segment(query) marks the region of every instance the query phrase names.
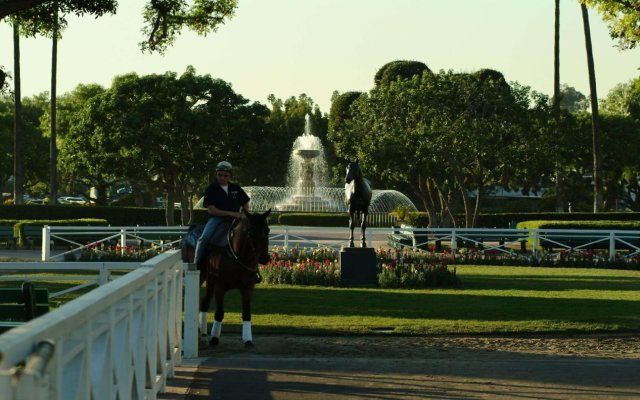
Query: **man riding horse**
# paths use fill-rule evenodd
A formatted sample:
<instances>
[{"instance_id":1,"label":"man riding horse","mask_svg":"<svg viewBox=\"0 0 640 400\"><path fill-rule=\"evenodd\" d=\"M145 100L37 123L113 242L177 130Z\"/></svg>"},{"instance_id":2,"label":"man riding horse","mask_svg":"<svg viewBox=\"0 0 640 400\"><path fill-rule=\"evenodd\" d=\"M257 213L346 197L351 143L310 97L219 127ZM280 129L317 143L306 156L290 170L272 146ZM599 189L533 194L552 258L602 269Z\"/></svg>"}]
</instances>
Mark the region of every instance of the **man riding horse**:
<instances>
[{"instance_id":1,"label":"man riding horse","mask_svg":"<svg viewBox=\"0 0 640 400\"><path fill-rule=\"evenodd\" d=\"M241 215L240 210L242 207L249 214L249 197L240 185L230 182L232 171L232 165L227 161L220 161L216 167L216 180L207 187L204 193L203 205L207 210L209 218L200 236L197 241L195 252L194 262L197 266L199 270L203 270L206 262L206 255L211 239L222 220L230 218L239 219ZM261 280L259 271L256 276L257 283Z\"/></svg>"}]
</instances>

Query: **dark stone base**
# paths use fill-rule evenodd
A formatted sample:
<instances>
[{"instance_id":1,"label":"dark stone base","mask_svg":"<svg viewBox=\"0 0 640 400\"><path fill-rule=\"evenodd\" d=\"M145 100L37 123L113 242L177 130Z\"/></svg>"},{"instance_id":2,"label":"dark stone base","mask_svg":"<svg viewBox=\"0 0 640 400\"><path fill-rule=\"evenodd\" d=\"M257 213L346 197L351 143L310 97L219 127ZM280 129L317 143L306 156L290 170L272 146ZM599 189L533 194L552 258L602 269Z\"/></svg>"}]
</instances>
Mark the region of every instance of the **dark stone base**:
<instances>
[{"instance_id":1,"label":"dark stone base","mask_svg":"<svg viewBox=\"0 0 640 400\"><path fill-rule=\"evenodd\" d=\"M374 248L350 247L344 247L340 253L341 282L343 286L377 286L376 267L376 257Z\"/></svg>"}]
</instances>

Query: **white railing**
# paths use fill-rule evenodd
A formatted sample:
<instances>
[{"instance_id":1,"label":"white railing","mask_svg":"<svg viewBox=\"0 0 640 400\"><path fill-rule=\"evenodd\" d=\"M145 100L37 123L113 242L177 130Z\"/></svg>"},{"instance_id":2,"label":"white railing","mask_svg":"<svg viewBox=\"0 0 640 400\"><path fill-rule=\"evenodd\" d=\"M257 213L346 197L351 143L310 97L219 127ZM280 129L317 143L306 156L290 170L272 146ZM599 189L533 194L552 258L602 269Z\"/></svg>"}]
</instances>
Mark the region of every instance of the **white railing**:
<instances>
[{"instance_id":1,"label":"white railing","mask_svg":"<svg viewBox=\"0 0 640 400\"><path fill-rule=\"evenodd\" d=\"M169 248L179 246L180 237L188 231L188 227L82 227L60 226L43 226L42 261L60 261L68 254L73 254L89 247L98 247L102 243L108 243L117 240L121 248L126 247L128 240L141 240L147 243L153 243L159 247ZM284 226L271 226L270 244L273 246L277 245L314 247L319 245L338 248L344 245L348 245L349 227L306 227ZM386 236L392 232L390 228L368 228L366 232L369 247L376 239L386 241ZM68 250L54 255L51 252L51 240L58 244L63 243L72 247ZM355 227L354 232L355 241L360 241L360 227ZM170 241L161 241L156 238L162 235L175 238ZM86 237L92 240L83 244L73 238Z\"/></svg>"},{"instance_id":2,"label":"white railing","mask_svg":"<svg viewBox=\"0 0 640 400\"><path fill-rule=\"evenodd\" d=\"M139 262L4 262L0 264L0 281L22 281L26 280L33 281L79 281L83 282L60 291L49 294L49 298L54 298L64 294L82 289L86 287L95 285L100 286L112 281L112 270L132 270L137 268L143 263ZM87 272L93 272L93 275L82 275L74 273L74 271ZM60 271L66 271L62 275Z\"/></svg>"},{"instance_id":3,"label":"white railing","mask_svg":"<svg viewBox=\"0 0 640 400\"><path fill-rule=\"evenodd\" d=\"M85 226L81 227L75 226L51 226L45 225L42 230L42 261L49 261L62 260L68 254L73 254L87 248L97 248L106 244L108 248L113 243L117 243L123 253L132 240L147 248L154 247L164 250L177 247L183 235L188 231L188 227L180 226L163 227L159 226L147 226L95 227ZM50 254L53 243L58 246L62 244L69 247L67 251L54 255ZM81 244L80 239L87 238Z\"/></svg>"},{"instance_id":4,"label":"white railing","mask_svg":"<svg viewBox=\"0 0 640 400\"><path fill-rule=\"evenodd\" d=\"M618 256L626 259L640 254L640 231L614 230L539 229L443 228L396 228L390 236L391 243L403 247L435 249L438 245L446 245L454 255L459 249L459 242L463 241L485 252L492 251L525 258L534 257L538 259L559 257L565 251L584 252L597 248L605 250L607 254L606 258L612 261Z\"/></svg>"},{"instance_id":5,"label":"white railing","mask_svg":"<svg viewBox=\"0 0 640 400\"><path fill-rule=\"evenodd\" d=\"M66 304L55 310L0 335L0 398L5 399L51 399L68 400L91 399L154 399L165 390L167 378L173 376L175 366L181 363L181 340L183 279L180 255L178 251L168 251L144 263L137 269ZM19 365L26 361L24 370Z\"/></svg>"},{"instance_id":6,"label":"white railing","mask_svg":"<svg viewBox=\"0 0 640 400\"><path fill-rule=\"evenodd\" d=\"M390 243L394 245L422 248L444 243L455 253L458 249L458 241L464 241L481 248L485 252L489 250L519 257L555 257L565 250L584 251L594 247L607 249L607 258L612 260L624 250L622 257L628 258L640 254L640 231L610 230L534 229L466 228L367 228L367 245L373 247ZM49 239L58 239L76 237L81 233L88 237L105 236L93 242L97 244L118 238L123 248L130 239L153 241L148 235L174 235L175 239L171 241L160 242L156 245L167 247L178 245L180 235L186 233L188 227L52 227L44 226L43 231L43 239L42 259L48 261L58 259L68 253L76 252L87 246L76 242L77 247L55 256L50 255ZM305 247L327 246L338 249L348 244L349 232L348 227L313 227L271 226L270 246ZM360 242L360 230L357 226L354 230L354 240Z\"/></svg>"}]
</instances>

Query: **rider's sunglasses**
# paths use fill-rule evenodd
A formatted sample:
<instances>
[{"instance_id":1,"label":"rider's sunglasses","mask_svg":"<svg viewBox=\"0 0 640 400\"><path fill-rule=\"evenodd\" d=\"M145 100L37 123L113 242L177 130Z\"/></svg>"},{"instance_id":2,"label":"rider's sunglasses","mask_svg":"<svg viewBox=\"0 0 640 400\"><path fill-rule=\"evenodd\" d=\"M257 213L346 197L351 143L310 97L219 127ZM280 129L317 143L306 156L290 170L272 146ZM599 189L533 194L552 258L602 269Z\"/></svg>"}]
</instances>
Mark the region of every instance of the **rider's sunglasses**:
<instances>
[{"instance_id":1,"label":"rider's sunglasses","mask_svg":"<svg viewBox=\"0 0 640 400\"><path fill-rule=\"evenodd\" d=\"M230 174L226 173L217 173L217 176L223 178L229 178L230 176Z\"/></svg>"}]
</instances>

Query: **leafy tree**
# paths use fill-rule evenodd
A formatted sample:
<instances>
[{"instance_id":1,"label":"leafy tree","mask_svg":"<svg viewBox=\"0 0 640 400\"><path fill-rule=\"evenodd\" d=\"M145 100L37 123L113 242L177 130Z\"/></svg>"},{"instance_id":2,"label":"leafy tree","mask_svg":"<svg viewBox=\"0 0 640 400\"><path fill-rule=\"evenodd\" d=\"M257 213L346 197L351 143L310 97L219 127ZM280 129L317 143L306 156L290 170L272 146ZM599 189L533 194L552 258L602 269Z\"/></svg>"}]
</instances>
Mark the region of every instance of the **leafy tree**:
<instances>
[{"instance_id":1,"label":"leafy tree","mask_svg":"<svg viewBox=\"0 0 640 400\"><path fill-rule=\"evenodd\" d=\"M529 100L528 91L520 88L512 89L498 71L482 70L474 74L460 74L444 72L414 76L410 79L398 79L388 85L381 85L358 97L350 108L353 118L346 121L345 132L350 130L350 134L334 135L339 157L357 154L365 170L371 172L379 181L393 187L399 183L409 185L420 197L431 219L432 226L450 223L459 202L463 203L467 226L473 226L483 194L495 185L511 183L518 165L525 163L531 150L526 144L532 141L524 136ZM476 205L471 202L471 192L475 193Z\"/></svg>"},{"instance_id":2,"label":"leafy tree","mask_svg":"<svg viewBox=\"0 0 640 400\"><path fill-rule=\"evenodd\" d=\"M190 2L181 0L148 0L143 11L144 25L142 30L145 35L145 40L139 44L143 51L162 52L173 43L184 27L194 31L201 36L215 31L228 18L232 17L237 4L237 0L195 0ZM59 0L55 1L47 0L25 0L21 1L6 1L0 3L0 20L9 15L24 15L28 13L36 16L51 15L51 7L57 7L62 15L72 14L81 15L92 13L97 9L105 9L109 8L115 11L118 3L114 0Z\"/></svg>"},{"instance_id":3,"label":"leafy tree","mask_svg":"<svg viewBox=\"0 0 640 400\"><path fill-rule=\"evenodd\" d=\"M609 25L609 32L611 37L617 40L620 48L625 49L634 49L640 39L640 29L637 28L640 26L640 3L636 0L580 0L581 3L597 9Z\"/></svg>"},{"instance_id":4,"label":"leafy tree","mask_svg":"<svg viewBox=\"0 0 640 400\"><path fill-rule=\"evenodd\" d=\"M13 143L14 139L13 134L13 123L14 119L13 112L13 100L9 97L5 95L0 96L0 187L5 187L9 179L13 174Z\"/></svg>"},{"instance_id":5,"label":"leafy tree","mask_svg":"<svg viewBox=\"0 0 640 400\"><path fill-rule=\"evenodd\" d=\"M350 158L354 158L352 151L357 146L357 138L351 134L350 124L353 117L353 112L351 107L354 103L363 93L361 92L350 91L342 94L335 93L332 101L328 123L328 138L331 142L335 152L342 157L336 157L335 162L331 163L333 167L332 175L336 178L342 177L339 175L344 173L344 169L345 161Z\"/></svg>"},{"instance_id":6,"label":"leafy tree","mask_svg":"<svg viewBox=\"0 0 640 400\"><path fill-rule=\"evenodd\" d=\"M49 151L49 144L42 131L40 121L48 104L48 93L44 93L23 99L22 105L23 121L24 146L25 174L25 187L32 192L34 187L46 188L48 175L48 161L46 157L42 157ZM37 193L44 196L47 193Z\"/></svg>"},{"instance_id":7,"label":"leafy tree","mask_svg":"<svg viewBox=\"0 0 640 400\"><path fill-rule=\"evenodd\" d=\"M606 167L603 173L604 187L604 210L613 210L624 205L635 211L640 210L640 202L632 193L633 187L637 188L640 175L640 161L637 156L637 152L640 151L640 122L628 116L610 115L604 114L602 118L602 129L603 139L608 145L603 150L603 163Z\"/></svg>"},{"instance_id":8,"label":"leafy tree","mask_svg":"<svg viewBox=\"0 0 640 400\"><path fill-rule=\"evenodd\" d=\"M259 145L265 141L267 108L256 104L247 105L248 101L234 92L228 83L208 75L200 76L190 67L179 77L173 72L142 76L133 73L116 77L109 89L93 98L73 120L61 156L74 171L87 171L85 178L101 189L99 193L106 193L106 188L125 177L136 186L159 189L166 194L167 224L174 224L173 217L174 202L179 201L182 211L182 224L190 221L190 201L210 180L209 173L220 159L227 159L235 165L237 180L247 179L249 169L256 169L256 155L262 151ZM106 202L102 194L99 201Z\"/></svg>"},{"instance_id":9,"label":"leafy tree","mask_svg":"<svg viewBox=\"0 0 640 400\"><path fill-rule=\"evenodd\" d=\"M49 185L51 196L51 201L55 204L57 193L57 158L55 117L56 97L57 41L61 32L68 25L65 17L67 12L75 8L75 13L79 15L89 13L99 16L107 12L114 12L116 0L102 0L86 2L79 7L64 0L54 0L25 8L11 16L10 20L14 27L14 48L19 49L19 36L31 37L39 35L45 35L52 38L52 47L51 104L52 114L50 136L50 181ZM16 122L15 159L16 163L15 174L15 196L18 204L22 196L17 192L21 190L23 183L23 158L21 153L23 142L21 138L20 125L21 114L20 109L20 65L19 50L15 50L14 63L16 103Z\"/></svg>"},{"instance_id":10,"label":"leafy tree","mask_svg":"<svg viewBox=\"0 0 640 400\"><path fill-rule=\"evenodd\" d=\"M600 105L600 109L603 113L624 116L630 116L630 109L633 108L632 102L633 100L633 96L634 80L630 80L629 82L623 83L619 83L610 90L606 98L601 100ZM639 96L637 100L640 100Z\"/></svg>"},{"instance_id":11,"label":"leafy tree","mask_svg":"<svg viewBox=\"0 0 640 400\"><path fill-rule=\"evenodd\" d=\"M327 140L328 119L322 113L313 100L305 94L301 94L297 97L291 97L283 101L270 94L269 99L271 110L268 121L273 133L273 142L268 144L275 150L272 152L274 167L264 180L276 186L285 186L288 173L288 165L292 147L296 138L305 132L305 118L308 113L310 117L311 133L321 139L327 157L331 157L333 153L332 146Z\"/></svg>"},{"instance_id":12,"label":"leafy tree","mask_svg":"<svg viewBox=\"0 0 640 400\"><path fill-rule=\"evenodd\" d=\"M560 108L569 112L574 113L587 111L589 107L589 101L585 95L573 87L566 84L562 84L560 91L560 100L559 104Z\"/></svg>"},{"instance_id":13,"label":"leafy tree","mask_svg":"<svg viewBox=\"0 0 640 400\"><path fill-rule=\"evenodd\" d=\"M640 78L636 78L633 82L632 87L629 94L629 98L627 103L628 105L629 114L636 119L640 121Z\"/></svg>"},{"instance_id":14,"label":"leafy tree","mask_svg":"<svg viewBox=\"0 0 640 400\"><path fill-rule=\"evenodd\" d=\"M43 136L40 127L40 120L47 102L45 93L29 98L25 98L22 103L23 127L24 146L23 150L24 164L29 167L25 169L24 187L30 189L46 181L47 173L47 160L41 156L47 152L47 140ZM8 180L13 174L14 152L14 100L7 96L1 96L0 101L0 187L5 186Z\"/></svg>"}]
</instances>

